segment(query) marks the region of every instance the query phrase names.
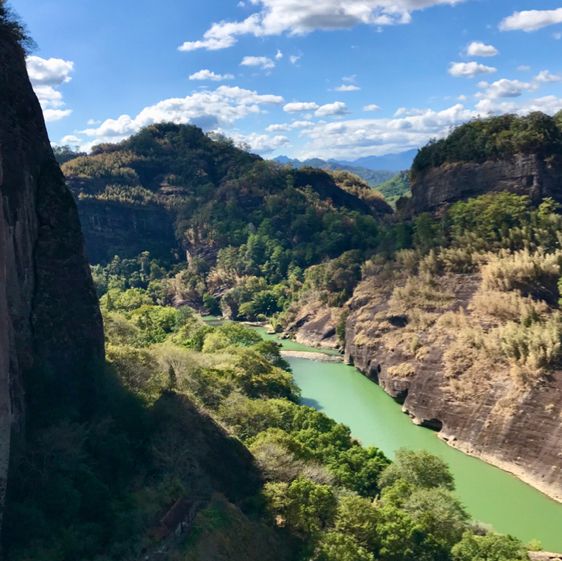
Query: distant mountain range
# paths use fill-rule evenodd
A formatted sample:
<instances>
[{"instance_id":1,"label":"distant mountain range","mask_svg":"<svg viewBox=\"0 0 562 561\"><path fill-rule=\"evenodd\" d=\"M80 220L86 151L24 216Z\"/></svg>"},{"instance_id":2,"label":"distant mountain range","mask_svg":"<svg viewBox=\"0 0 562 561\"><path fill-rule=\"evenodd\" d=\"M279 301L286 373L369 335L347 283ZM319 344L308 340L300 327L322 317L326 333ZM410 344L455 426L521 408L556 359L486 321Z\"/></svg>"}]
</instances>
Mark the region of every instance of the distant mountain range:
<instances>
[{"instance_id":1,"label":"distant mountain range","mask_svg":"<svg viewBox=\"0 0 562 561\"><path fill-rule=\"evenodd\" d=\"M294 167L302 167L306 166L317 167L325 169L342 169L353 168L358 169L363 168L374 171L397 172L409 169L417 153L417 148L404 152L379 156L370 156L364 157L354 160L340 160L332 159L326 160L318 158L313 158L305 160L292 159L286 156L280 156L274 159L279 163L290 165Z\"/></svg>"},{"instance_id":2,"label":"distant mountain range","mask_svg":"<svg viewBox=\"0 0 562 561\"><path fill-rule=\"evenodd\" d=\"M394 177L398 172L409 169L418 150L411 150L406 152L395 154L391 154L384 156L374 156L364 157L353 161L325 160L318 158L313 158L305 160L292 159L286 156L279 156L273 160L284 165L288 165L294 168L313 167L328 170L344 170L349 171L357 175L374 187L378 186Z\"/></svg>"}]
</instances>

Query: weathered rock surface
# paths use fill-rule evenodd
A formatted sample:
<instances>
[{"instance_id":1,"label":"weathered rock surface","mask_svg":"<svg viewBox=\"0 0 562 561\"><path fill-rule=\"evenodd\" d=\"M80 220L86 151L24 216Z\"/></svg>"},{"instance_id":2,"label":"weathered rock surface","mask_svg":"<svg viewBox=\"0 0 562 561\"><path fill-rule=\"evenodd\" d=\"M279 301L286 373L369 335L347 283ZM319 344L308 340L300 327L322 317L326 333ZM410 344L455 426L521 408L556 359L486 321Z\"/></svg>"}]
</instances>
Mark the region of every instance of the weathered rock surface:
<instances>
[{"instance_id":1,"label":"weathered rock surface","mask_svg":"<svg viewBox=\"0 0 562 561\"><path fill-rule=\"evenodd\" d=\"M0 508L3 504L10 451L24 427L27 375L33 370L48 371L56 392L60 391L71 400L86 383L84 366L103 358L103 336L101 319L90 273L83 251L83 243L77 211L52 152L44 123L41 109L28 78L22 49L12 37L0 28Z\"/></svg>"},{"instance_id":2,"label":"weathered rock surface","mask_svg":"<svg viewBox=\"0 0 562 561\"><path fill-rule=\"evenodd\" d=\"M342 343L338 340L337 331L337 325L342 312L339 308L331 308L323 304L318 300L313 298L312 300L305 303L299 302L298 308L285 327L285 335L294 339L299 343L313 347L320 347L332 349L336 349L340 347Z\"/></svg>"},{"instance_id":3,"label":"weathered rock surface","mask_svg":"<svg viewBox=\"0 0 562 561\"><path fill-rule=\"evenodd\" d=\"M508 160L487 161L482 163L470 162L449 163L417 173L411 186L412 198L406 203L402 203L402 209L406 204L406 209L415 213L436 211L441 207L459 200L491 192L499 192L506 191L521 195L529 195L533 201L539 201L545 197L551 197L562 202L562 156L552 156L545 159L535 154L517 154Z\"/></svg>"},{"instance_id":4,"label":"weathered rock surface","mask_svg":"<svg viewBox=\"0 0 562 561\"><path fill-rule=\"evenodd\" d=\"M513 473L525 481L558 500L562 500L562 372L555 370L531 385L521 386L500 361L455 374L447 370L446 353L452 348L458 330L450 326L440 326L439 318L448 312L463 311L466 317L473 318L471 300L480 283L479 275L452 275L441 280L441 292L450 294L450 299L440 307L431 310L395 309L391 297L395 283L400 286L401 278L388 279L381 276L367 279L358 286L350 303L351 311L346 324L346 359L400 402L415 422L440 431L440 436L450 444ZM469 355L469 351L460 346L460 354Z\"/></svg>"},{"instance_id":5,"label":"weathered rock surface","mask_svg":"<svg viewBox=\"0 0 562 561\"><path fill-rule=\"evenodd\" d=\"M122 258L133 258L145 251L149 251L154 258L168 259L181 251L174 233L175 216L165 208L156 204L136 204L90 199L78 200L78 208L84 236L86 241L88 258L91 263L107 263L116 255Z\"/></svg>"}]
</instances>

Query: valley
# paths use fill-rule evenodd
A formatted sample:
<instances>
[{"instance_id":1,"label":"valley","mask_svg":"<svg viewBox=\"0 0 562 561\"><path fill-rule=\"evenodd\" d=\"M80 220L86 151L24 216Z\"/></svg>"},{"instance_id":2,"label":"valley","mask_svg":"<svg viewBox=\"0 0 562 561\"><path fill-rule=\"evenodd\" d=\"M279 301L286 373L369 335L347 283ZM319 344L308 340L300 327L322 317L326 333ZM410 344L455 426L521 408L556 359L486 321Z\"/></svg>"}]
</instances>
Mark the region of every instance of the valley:
<instances>
[{"instance_id":1,"label":"valley","mask_svg":"<svg viewBox=\"0 0 562 561\"><path fill-rule=\"evenodd\" d=\"M73 86L74 61L36 56L28 30L4 0L0 0L0 558L12 561L528 561L562 549L562 108L550 96L528 110L467 112L460 103L442 113L397 107L391 117L351 119L344 101L296 101L293 95L262 94L227 82L273 75L282 65L298 73L303 54L276 51L272 58L243 55L236 75L203 69L187 75L187 81L225 82L212 91L203 84L186 97L169 98L137 113L103 121L93 118L96 96ZM241 35L308 41L314 17L292 30L268 30L275 1L240 3L236 9L257 10L243 22L215 22L200 41L182 42L176 53L234 48ZM379 25L409 24L418 4L390 2L317 6L323 32L345 14L347 31L358 8L370 27L375 9ZM484 96L513 97L562 81L562 77L544 70L527 82L478 82L478 108L486 107ZM52 123L74 118L62 90L89 100L87 126L51 143ZM324 78L325 95L361 95L358 75L350 73L335 84ZM450 62L449 80L497 72L496 67ZM500 56L494 46L473 42L462 56ZM240 130L233 124L250 116L269 135ZM143 88L131 87L128 101L167 80L145 78ZM302 159L275 155L292 146L289 136L301 144ZM375 114L380 105L367 100L354 109ZM271 123L270 111L290 120ZM90 65L92 76L109 62ZM309 158L322 145L325 158ZM81 41L97 57L102 51Z\"/></svg>"}]
</instances>

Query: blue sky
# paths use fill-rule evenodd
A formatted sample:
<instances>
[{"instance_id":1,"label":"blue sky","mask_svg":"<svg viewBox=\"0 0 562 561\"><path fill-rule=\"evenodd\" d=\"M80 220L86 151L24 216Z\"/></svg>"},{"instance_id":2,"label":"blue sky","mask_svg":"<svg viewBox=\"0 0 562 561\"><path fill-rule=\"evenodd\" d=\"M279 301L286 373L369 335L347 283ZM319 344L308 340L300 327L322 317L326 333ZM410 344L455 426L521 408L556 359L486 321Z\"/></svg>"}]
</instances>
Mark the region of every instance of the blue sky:
<instances>
[{"instance_id":1,"label":"blue sky","mask_svg":"<svg viewBox=\"0 0 562 561\"><path fill-rule=\"evenodd\" d=\"M46 115L52 142L90 147L100 142L117 141L156 121L189 122L224 133L267 157L282 154L298 157L352 158L398 152L422 145L430 138L444 135L450 128L476 116L540 109L550 114L562 108L562 0L332 0L207 0L203 2L181 0L11 0L11 6L25 22L38 47L28 61L29 72Z\"/></svg>"}]
</instances>

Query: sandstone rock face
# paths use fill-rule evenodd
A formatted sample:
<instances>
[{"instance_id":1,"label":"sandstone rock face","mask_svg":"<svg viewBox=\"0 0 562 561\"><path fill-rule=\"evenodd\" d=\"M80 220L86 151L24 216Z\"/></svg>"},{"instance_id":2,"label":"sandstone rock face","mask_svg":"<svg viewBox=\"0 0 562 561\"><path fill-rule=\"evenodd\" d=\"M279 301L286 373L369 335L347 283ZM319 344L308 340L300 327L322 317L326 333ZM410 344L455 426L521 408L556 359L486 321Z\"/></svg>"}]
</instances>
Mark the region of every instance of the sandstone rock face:
<instances>
[{"instance_id":1,"label":"sandstone rock face","mask_svg":"<svg viewBox=\"0 0 562 561\"><path fill-rule=\"evenodd\" d=\"M551 197L562 202L562 157L556 156L544 159L537 155L518 154L507 160L487 161L483 163L466 162L447 164L421 172L414 179L412 186L412 199L408 203L408 210L415 212L430 212L438 210L441 206L460 200L490 192L506 191L521 195L528 195L536 202L545 197Z\"/></svg>"},{"instance_id":2,"label":"sandstone rock face","mask_svg":"<svg viewBox=\"0 0 562 561\"><path fill-rule=\"evenodd\" d=\"M27 77L23 49L0 29L0 448L0 508L3 504L10 450L24 426L27 375L32 369L49 371L56 388L68 393L67 398L71 400L84 380L83 366L103 358L103 334L101 318L89 269L83 251L83 243L77 211L52 152L45 127L41 109Z\"/></svg>"},{"instance_id":3,"label":"sandstone rock face","mask_svg":"<svg viewBox=\"0 0 562 561\"><path fill-rule=\"evenodd\" d=\"M91 263L105 263L109 261L117 254L122 258L133 258L145 251L149 251L154 258L167 259L171 257L174 252L179 252L180 248L174 234L174 225L175 217L163 207L155 204L145 205L124 204L119 202L90 199L77 200L79 213L86 245L88 258Z\"/></svg>"},{"instance_id":4,"label":"sandstone rock face","mask_svg":"<svg viewBox=\"0 0 562 561\"><path fill-rule=\"evenodd\" d=\"M293 338L299 343L313 347L336 349L340 347L341 343L338 339L336 330L342 311L337 308L331 308L314 298L306 303L299 303L299 309L295 310L294 314L285 327L284 335Z\"/></svg>"},{"instance_id":5,"label":"sandstone rock face","mask_svg":"<svg viewBox=\"0 0 562 561\"><path fill-rule=\"evenodd\" d=\"M368 278L360 284L349 304L351 309L346 325L346 359L402 404L415 423L440 431L440 436L453 446L509 471L556 499L562 500L562 371L554 371L528 386L518 384L500 359L453 374L447 369L447 360L454 346L458 328L440 323L452 314L460 314L476 325L480 320L485 324L489 319L477 317L470 303L480 283L479 275L453 275L440 280L439 290L451 297L441 305L421 311L406 306L400 309L391 297L394 286L400 285L403 279ZM459 354L469 356L468 346L461 346Z\"/></svg>"}]
</instances>

